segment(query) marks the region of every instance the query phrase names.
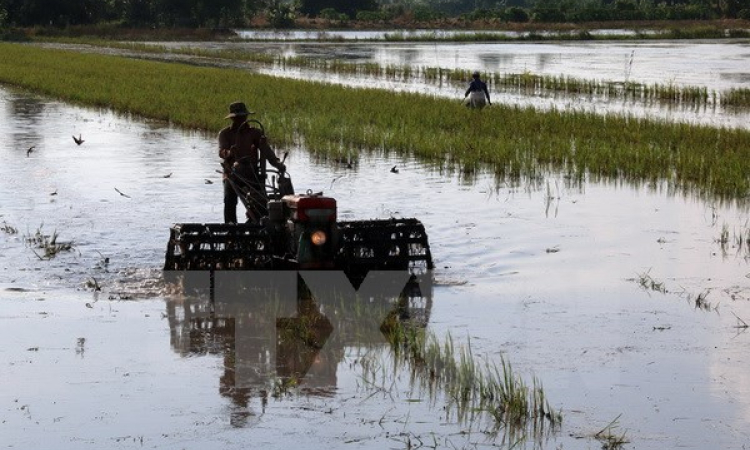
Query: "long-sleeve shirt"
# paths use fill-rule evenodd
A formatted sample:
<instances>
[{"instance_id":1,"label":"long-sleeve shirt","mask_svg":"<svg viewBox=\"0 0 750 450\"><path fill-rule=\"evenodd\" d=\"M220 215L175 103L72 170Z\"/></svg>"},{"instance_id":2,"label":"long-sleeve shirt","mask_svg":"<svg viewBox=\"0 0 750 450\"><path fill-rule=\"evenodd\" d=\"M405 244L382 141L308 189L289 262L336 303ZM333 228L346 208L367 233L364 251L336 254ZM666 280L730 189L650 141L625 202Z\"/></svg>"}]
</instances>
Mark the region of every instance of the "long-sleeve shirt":
<instances>
[{"instance_id":1,"label":"long-sleeve shirt","mask_svg":"<svg viewBox=\"0 0 750 450\"><path fill-rule=\"evenodd\" d=\"M472 92L479 91L484 92L488 102L490 102L490 95L486 83L475 77L470 84L465 94L465 97L469 95Z\"/></svg>"},{"instance_id":2,"label":"long-sleeve shirt","mask_svg":"<svg viewBox=\"0 0 750 450\"><path fill-rule=\"evenodd\" d=\"M232 125L221 130L218 137L219 147L219 155L224 161L225 167L229 167L236 162L246 168L252 168L257 173L263 173L265 168L260 165L260 159L266 160L273 166L280 170L283 165L269 145L265 136L260 129L250 126L247 122L243 122L239 127Z\"/></svg>"}]
</instances>

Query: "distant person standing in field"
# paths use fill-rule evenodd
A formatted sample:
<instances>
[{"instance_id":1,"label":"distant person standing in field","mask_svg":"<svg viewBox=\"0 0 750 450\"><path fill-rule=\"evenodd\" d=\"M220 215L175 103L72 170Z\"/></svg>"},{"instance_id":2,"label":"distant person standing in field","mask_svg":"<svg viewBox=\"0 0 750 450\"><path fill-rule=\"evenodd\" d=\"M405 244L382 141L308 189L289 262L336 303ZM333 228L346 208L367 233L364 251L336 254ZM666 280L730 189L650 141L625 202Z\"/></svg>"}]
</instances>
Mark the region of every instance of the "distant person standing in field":
<instances>
[{"instance_id":1,"label":"distant person standing in field","mask_svg":"<svg viewBox=\"0 0 750 450\"><path fill-rule=\"evenodd\" d=\"M481 80L479 72L475 71L472 76L473 79L465 93L464 102L467 107L476 108L482 108L487 104L491 105L490 96L486 83Z\"/></svg>"}]
</instances>

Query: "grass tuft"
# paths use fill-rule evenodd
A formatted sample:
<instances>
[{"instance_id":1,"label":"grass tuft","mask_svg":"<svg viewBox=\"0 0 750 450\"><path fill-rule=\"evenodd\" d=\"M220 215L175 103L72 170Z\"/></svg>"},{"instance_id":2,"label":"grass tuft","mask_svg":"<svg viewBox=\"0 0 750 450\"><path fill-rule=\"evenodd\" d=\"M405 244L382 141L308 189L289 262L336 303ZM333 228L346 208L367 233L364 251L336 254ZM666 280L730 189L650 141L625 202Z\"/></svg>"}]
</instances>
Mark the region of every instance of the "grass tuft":
<instances>
[{"instance_id":1,"label":"grass tuft","mask_svg":"<svg viewBox=\"0 0 750 450\"><path fill-rule=\"evenodd\" d=\"M544 434L546 430L558 428L562 421L562 413L551 408L539 379L535 378L530 386L514 372L509 362L502 356L499 363L477 361L472 352L470 342L464 346L456 346L450 333L442 341L424 328L408 327L391 320L384 329L397 360L410 364L412 382L433 397L442 392L447 400L447 412L454 412L459 422L472 422L481 417L491 418L497 430L502 429L513 442L530 435L536 438Z\"/></svg>"},{"instance_id":2,"label":"grass tuft","mask_svg":"<svg viewBox=\"0 0 750 450\"><path fill-rule=\"evenodd\" d=\"M30 247L42 250L44 254L40 255L35 251L34 253L41 259L53 259L58 253L70 251L73 249L73 241L68 241L64 242L58 241L59 234L56 230L50 235L42 233L42 226L40 226L34 234L28 234L24 236L24 240Z\"/></svg>"}]
</instances>

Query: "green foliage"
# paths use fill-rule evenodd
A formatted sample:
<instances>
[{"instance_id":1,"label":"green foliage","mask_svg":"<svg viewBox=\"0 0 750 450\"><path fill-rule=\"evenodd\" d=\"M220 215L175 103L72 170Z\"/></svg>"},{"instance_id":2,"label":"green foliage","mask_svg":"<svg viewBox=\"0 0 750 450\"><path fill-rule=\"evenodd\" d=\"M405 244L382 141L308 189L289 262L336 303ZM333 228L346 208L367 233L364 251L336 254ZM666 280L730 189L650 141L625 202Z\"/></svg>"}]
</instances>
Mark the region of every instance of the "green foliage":
<instances>
[{"instance_id":1,"label":"green foliage","mask_svg":"<svg viewBox=\"0 0 750 450\"><path fill-rule=\"evenodd\" d=\"M277 0L273 0L268 4L267 14L268 20L272 27L277 28L290 28L294 26L294 22L296 18L298 5L295 3L288 3Z\"/></svg>"},{"instance_id":2,"label":"green foliage","mask_svg":"<svg viewBox=\"0 0 750 450\"><path fill-rule=\"evenodd\" d=\"M332 9L340 14L335 18L340 19L343 13L347 18L356 17L358 11L376 11L378 7L376 0L301 0L300 11L305 14L312 16L320 16L324 10Z\"/></svg>"},{"instance_id":3,"label":"green foliage","mask_svg":"<svg viewBox=\"0 0 750 450\"><path fill-rule=\"evenodd\" d=\"M340 13L333 8L325 8L319 12L319 17L330 20L336 20L340 17Z\"/></svg>"},{"instance_id":4,"label":"green foliage","mask_svg":"<svg viewBox=\"0 0 750 450\"><path fill-rule=\"evenodd\" d=\"M379 11L358 11L356 15L356 19L360 21L367 21L371 22L384 20L384 14Z\"/></svg>"},{"instance_id":5,"label":"green foliage","mask_svg":"<svg viewBox=\"0 0 750 450\"><path fill-rule=\"evenodd\" d=\"M504 11L500 9L476 9L471 12L462 16L462 18L469 20L484 20L502 17Z\"/></svg>"},{"instance_id":6,"label":"green foliage","mask_svg":"<svg viewBox=\"0 0 750 450\"><path fill-rule=\"evenodd\" d=\"M529 21L530 17L526 9L517 6L513 6L505 9L503 17L506 20L510 22L524 23Z\"/></svg>"},{"instance_id":7,"label":"green foliage","mask_svg":"<svg viewBox=\"0 0 750 450\"><path fill-rule=\"evenodd\" d=\"M273 27L289 27L295 24L289 13L323 17L333 20L345 20L356 17L360 20L392 20L396 18L410 18L417 21L429 21L449 17L459 17L470 20L497 19L512 22L569 22L643 20L700 20L722 18L743 18L750 21L750 11L747 7L747 0L379 0L125 0L0 0L0 10L6 10L5 26L45 26L64 27L116 22L139 27L233 27L246 25L248 18L260 12L269 12ZM0 31L4 26L0 19Z\"/></svg>"},{"instance_id":8,"label":"green foliage","mask_svg":"<svg viewBox=\"0 0 750 450\"><path fill-rule=\"evenodd\" d=\"M98 0L12 0L5 3L9 22L18 26L51 26L61 27L121 21L131 26L206 26L210 27L231 25L244 23L245 13L258 2L251 0Z\"/></svg>"},{"instance_id":9,"label":"green foliage","mask_svg":"<svg viewBox=\"0 0 750 450\"><path fill-rule=\"evenodd\" d=\"M552 7L550 8L534 8L532 11L531 17L534 22L551 23L557 23L566 21L566 17L565 13L558 8Z\"/></svg>"},{"instance_id":10,"label":"green foliage","mask_svg":"<svg viewBox=\"0 0 750 450\"><path fill-rule=\"evenodd\" d=\"M332 21L339 22L339 24L346 22L351 18L345 13L341 13L337 11L333 8L326 8L321 10L319 16L322 18Z\"/></svg>"},{"instance_id":11,"label":"green foliage","mask_svg":"<svg viewBox=\"0 0 750 450\"><path fill-rule=\"evenodd\" d=\"M412 11L413 16L416 21L430 21L440 19L445 15L438 11L427 5L416 5Z\"/></svg>"}]
</instances>

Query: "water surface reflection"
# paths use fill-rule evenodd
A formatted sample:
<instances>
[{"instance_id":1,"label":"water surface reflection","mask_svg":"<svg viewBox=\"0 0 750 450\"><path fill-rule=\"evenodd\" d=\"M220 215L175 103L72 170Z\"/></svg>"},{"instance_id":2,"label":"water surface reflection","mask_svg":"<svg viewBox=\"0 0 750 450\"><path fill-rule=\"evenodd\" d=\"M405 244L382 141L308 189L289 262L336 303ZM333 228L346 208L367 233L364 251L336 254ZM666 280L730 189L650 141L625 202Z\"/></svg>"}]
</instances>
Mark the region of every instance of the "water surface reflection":
<instances>
[{"instance_id":1,"label":"water surface reflection","mask_svg":"<svg viewBox=\"0 0 750 450\"><path fill-rule=\"evenodd\" d=\"M261 303L225 304L187 296L167 299L160 272L172 223L220 221L222 203L214 136L172 128L163 123L133 119L104 110L75 107L4 88L0 92L0 221L19 229L16 234L0 231L0 338L6 343L0 350L0 403L4 442L23 448L46 448L51 441L68 448L116 446L125 435L158 447L245 448L249 441L268 448L286 448L314 436L322 449L350 441L371 449L405 445L406 437L436 438L443 446L481 446L485 435L468 435L411 387L406 373L385 366L383 391L363 393L359 350L388 352L368 335L360 336L356 320L342 323L332 304L309 308L296 303L279 318L321 320L321 333L299 339L300 320L280 321L261 315ZM525 378L539 377L554 408L563 408L565 429L550 445L574 448L617 416L640 449L738 447L748 441L750 398L746 377L748 334L737 334L735 315L750 321L750 259L744 247L733 247L733 237L747 232L748 208L670 191L660 183L637 184L615 179L571 183L558 173L511 184L479 169L471 176L422 163L407 156L359 153L355 165L313 158L304 148L291 148L287 164L298 189L321 190L337 199L341 219L418 217L426 226L437 268L428 328L442 337L450 333L458 343L470 343L475 357L495 361L505 356ZM74 251L41 261L24 240L39 227L74 242ZM312 394L274 399L275 380L296 380ZM637 278L644 273L665 285L664 292L643 288ZM694 308L695 296L705 292L719 311ZM719 240L725 227L730 238L725 253ZM70 137L81 133L86 142L78 147ZM75 352L85 337L85 357ZM102 291L87 283L95 278Z\"/></svg>"},{"instance_id":2,"label":"water surface reflection","mask_svg":"<svg viewBox=\"0 0 750 450\"><path fill-rule=\"evenodd\" d=\"M279 399L291 395L334 397L337 391L339 365L343 363L348 347L363 355L374 348L387 349L386 324L395 319L404 326L425 328L432 304L429 283L408 283L402 291L375 296L350 296L312 294L304 284L305 275L296 272L250 273L216 273L215 288L208 288L208 273L173 273L178 294L169 296L166 305L171 345L180 356L220 355L223 359L223 371L219 380L219 393L232 401L231 424L239 427L247 425L251 398L259 399L263 408L271 398ZM329 282L339 274L323 274Z\"/></svg>"}]
</instances>

